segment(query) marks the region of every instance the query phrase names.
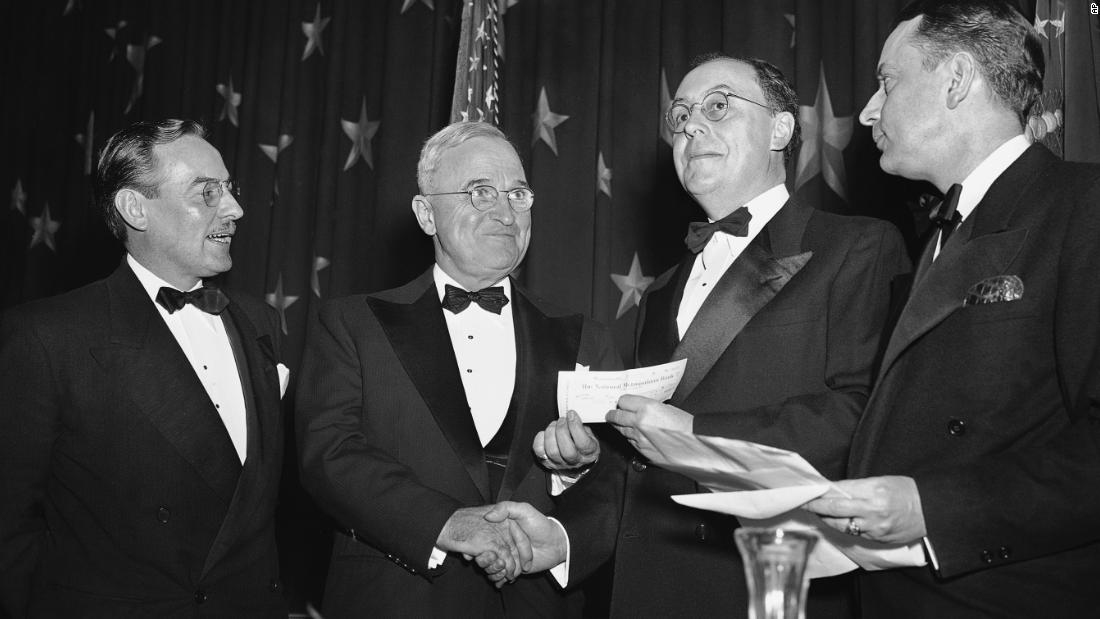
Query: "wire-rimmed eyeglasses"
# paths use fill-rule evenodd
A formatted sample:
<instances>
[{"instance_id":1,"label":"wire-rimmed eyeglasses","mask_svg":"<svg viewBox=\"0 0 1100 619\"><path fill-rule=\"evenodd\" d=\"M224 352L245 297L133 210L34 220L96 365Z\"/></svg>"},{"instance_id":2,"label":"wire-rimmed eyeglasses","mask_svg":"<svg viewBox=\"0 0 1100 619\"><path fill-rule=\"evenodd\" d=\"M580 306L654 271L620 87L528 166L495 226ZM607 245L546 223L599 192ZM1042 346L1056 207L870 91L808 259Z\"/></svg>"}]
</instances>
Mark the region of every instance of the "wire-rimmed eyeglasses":
<instances>
[{"instance_id":1,"label":"wire-rimmed eyeglasses","mask_svg":"<svg viewBox=\"0 0 1100 619\"><path fill-rule=\"evenodd\" d=\"M453 195L468 194L474 208L479 211L487 211L495 205L501 192L497 188L487 185L479 185L463 191L422 194L426 197L446 195ZM533 206L534 192L526 187L518 187L504 192L512 209L516 211L527 211Z\"/></svg>"},{"instance_id":2,"label":"wire-rimmed eyeglasses","mask_svg":"<svg viewBox=\"0 0 1100 619\"><path fill-rule=\"evenodd\" d=\"M218 207L225 193L232 195L236 200L240 201L240 191L236 181L232 180L219 181L217 180L208 180L202 187L202 197L207 207L214 208Z\"/></svg>"},{"instance_id":3,"label":"wire-rimmed eyeglasses","mask_svg":"<svg viewBox=\"0 0 1100 619\"><path fill-rule=\"evenodd\" d=\"M713 122L721 121L728 114L730 97L750 103L771 111L768 106L731 92L719 91L712 91L703 97L701 102L690 104L678 101L671 105L665 115L665 119L668 126L673 133L683 133L695 107L701 107L704 117Z\"/></svg>"}]
</instances>

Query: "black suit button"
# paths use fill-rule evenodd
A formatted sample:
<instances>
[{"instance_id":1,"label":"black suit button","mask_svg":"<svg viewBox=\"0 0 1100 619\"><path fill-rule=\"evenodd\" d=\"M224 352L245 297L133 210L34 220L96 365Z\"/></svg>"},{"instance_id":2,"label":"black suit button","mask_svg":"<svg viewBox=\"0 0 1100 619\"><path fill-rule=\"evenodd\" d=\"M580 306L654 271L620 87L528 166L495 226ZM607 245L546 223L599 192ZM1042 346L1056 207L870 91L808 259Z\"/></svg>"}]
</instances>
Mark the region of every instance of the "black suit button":
<instances>
[{"instance_id":1,"label":"black suit button","mask_svg":"<svg viewBox=\"0 0 1100 619\"><path fill-rule=\"evenodd\" d=\"M1010 547L1002 546L999 550L999 554L1000 558L1005 560L1009 559L1011 555L1011 551Z\"/></svg>"},{"instance_id":2,"label":"black suit button","mask_svg":"<svg viewBox=\"0 0 1100 619\"><path fill-rule=\"evenodd\" d=\"M639 472L645 471L647 467L646 463L640 459L636 457L632 459L631 465L634 471Z\"/></svg>"},{"instance_id":3,"label":"black suit button","mask_svg":"<svg viewBox=\"0 0 1100 619\"><path fill-rule=\"evenodd\" d=\"M194 599L196 604L202 604L207 601L207 594L201 589L196 591L194 595Z\"/></svg>"},{"instance_id":4,"label":"black suit button","mask_svg":"<svg viewBox=\"0 0 1100 619\"><path fill-rule=\"evenodd\" d=\"M165 507L160 507L157 511L157 521L163 524L168 524L170 517L170 511Z\"/></svg>"},{"instance_id":5,"label":"black suit button","mask_svg":"<svg viewBox=\"0 0 1100 619\"><path fill-rule=\"evenodd\" d=\"M948 431L953 436L962 436L966 431L966 423L960 419L951 419L948 423Z\"/></svg>"},{"instance_id":6,"label":"black suit button","mask_svg":"<svg viewBox=\"0 0 1100 619\"><path fill-rule=\"evenodd\" d=\"M281 585L277 579L271 579L269 582L269 586L271 591L277 593L281 590Z\"/></svg>"},{"instance_id":7,"label":"black suit button","mask_svg":"<svg viewBox=\"0 0 1100 619\"><path fill-rule=\"evenodd\" d=\"M696 539L701 542L705 541L708 536L708 528L706 523L701 523L696 526L694 531Z\"/></svg>"},{"instance_id":8,"label":"black suit button","mask_svg":"<svg viewBox=\"0 0 1100 619\"><path fill-rule=\"evenodd\" d=\"M993 562L994 558L992 554L987 550L983 550L980 556L983 563L990 564Z\"/></svg>"}]
</instances>

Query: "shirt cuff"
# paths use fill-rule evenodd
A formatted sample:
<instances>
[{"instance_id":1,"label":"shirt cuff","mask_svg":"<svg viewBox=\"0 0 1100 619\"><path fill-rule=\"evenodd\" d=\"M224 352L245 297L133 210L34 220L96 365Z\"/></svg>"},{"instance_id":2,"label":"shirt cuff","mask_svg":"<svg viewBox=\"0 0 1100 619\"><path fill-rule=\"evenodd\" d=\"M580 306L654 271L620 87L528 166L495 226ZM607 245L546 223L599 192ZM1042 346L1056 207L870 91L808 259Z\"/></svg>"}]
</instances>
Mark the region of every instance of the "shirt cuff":
<instances>
[{"instance_id":1,"label":"shirt cuff","mask_svg":"<svg viewBox=\"0 0 1100 619\"><path fill-rule=\"evenodd\" d=\"M550 517L548 519L555 524L559 528L566 540L566 557L563 562L549 569L550 574L562 589L566 588L568 584L570 557L571 552L569 538L568 534L564 526L556 518Z\"/></svg>"},{"instance_id":2,"label":"shirt cuff","mask_svg":"<svg viewBox=\"0 0 1100 619\"><path fill-rule=\"evenodd\" d=\"M922 542L929 560L933 568L937 572L939 572L939 564L931 541L927 536L922 538Z\"/></svg>"},{"instance_id":3,"label":"shirt cuff","mask_svg":"<svg viewBox=\"0 0 1100 619\"><path fill-rule=\"evenodd\" d=\"M428 563L428 569L434 569L439 566L446 560L447 552L437 547L433 547Z\"/></svg>"},{"instance_id":4,"label":"shirt cuff","mask_svg":"<svg viewBox=\"0 0 1100 619\"><path fill-rule=\"evenodd\" d=\"M550 488L551 496L555 497L559 496L583 478L592 468L595 462L578 469L573 469L566 471L552 470L550 477Z\"/></svg>"}]
</instances>

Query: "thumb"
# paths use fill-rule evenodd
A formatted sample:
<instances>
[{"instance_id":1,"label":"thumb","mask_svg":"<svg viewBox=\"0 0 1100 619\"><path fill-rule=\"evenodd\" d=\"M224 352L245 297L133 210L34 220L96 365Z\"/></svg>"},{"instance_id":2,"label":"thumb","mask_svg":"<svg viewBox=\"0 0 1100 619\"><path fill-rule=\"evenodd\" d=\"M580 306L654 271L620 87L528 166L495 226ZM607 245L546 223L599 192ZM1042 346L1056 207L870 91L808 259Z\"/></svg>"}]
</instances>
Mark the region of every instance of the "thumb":
<instances>
[{"instance_id":1,"label":"thumb","mask_svg":"<svg viewBox=\"0 0 1100 619\"><path fill-rule=\"evenodd\" d=\"M504 501L496 504L487 512L482 516L486 521L494 523L499 523L508 519L511 512L511 502Z\"/></svg>"}]
</instances>

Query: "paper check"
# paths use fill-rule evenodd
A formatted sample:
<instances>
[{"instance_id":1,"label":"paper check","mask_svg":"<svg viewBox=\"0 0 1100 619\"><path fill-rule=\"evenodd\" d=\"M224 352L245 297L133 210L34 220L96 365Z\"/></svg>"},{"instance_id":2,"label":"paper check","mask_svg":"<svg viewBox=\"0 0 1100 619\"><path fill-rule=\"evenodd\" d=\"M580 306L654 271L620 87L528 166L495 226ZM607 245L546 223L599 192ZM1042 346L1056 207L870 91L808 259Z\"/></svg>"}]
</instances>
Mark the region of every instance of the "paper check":
<instances>
[{"instance_id":1,"label":"paper check","mask_svg":"<svg viewBox=\"0 0 1100 619\"><path fill-rule=\"evenodd\" d=\"M584 423L604 423L606 412L616 408L618 398L625 394L641 395L663 402L672 396L682 377L686 366L686 358L665 364L621 371L560 371L558 377L557 401L560 416L564 416L570 410L576 411Z\"/></svg>"}]
</instances>

